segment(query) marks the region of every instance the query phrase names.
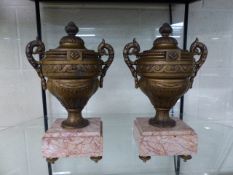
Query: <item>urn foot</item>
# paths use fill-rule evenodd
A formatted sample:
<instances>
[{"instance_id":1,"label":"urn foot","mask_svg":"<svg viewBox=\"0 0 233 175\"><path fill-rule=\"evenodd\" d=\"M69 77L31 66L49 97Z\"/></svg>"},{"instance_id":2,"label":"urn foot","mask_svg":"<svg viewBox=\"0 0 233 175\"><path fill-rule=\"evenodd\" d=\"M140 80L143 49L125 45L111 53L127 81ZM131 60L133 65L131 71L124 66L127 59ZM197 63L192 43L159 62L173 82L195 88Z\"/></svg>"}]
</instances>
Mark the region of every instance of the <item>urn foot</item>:
<instances>
[{"instance_id":1,"label":"urn foot","mask_svg":"<svg viewBox=\"0 0 233 175\"><path fill-rule=\"evenodd\" d=\"M102 158L102 156L100 156L94 157L96 156L91 156L90 159L94 161L96 163L98 163Z\"/></svg>"},{"instance_id":2,"label":"urn foot","mask_svg":"<svg viewBox=\"0 0 233 175\"><path fill-rule=\"evenodd\" d=\"M173 119L171 119L164 121L157 120L157 118L152 118L149 120L149 124L153 126L163 128L169 127L173 127L177 124L176 123Z\"/></svg>"},{"instance_id":3,"label":"urn foot","mask_svg":"<svg viewBox=\"0 0 233 175\"><path fill-rule=\"evenodd\" d=\"M70 110L69 112L68 110L68 118L62 122L61 127L62 125L62 128L66 129L70 129L83 128L89 125L89 121L88 120L83 118L81 112L81 111L74 110Z\"/></svg>"},{"instance_id":4,"label":"urn foot","mask_svg":"<svg viewBox=\"0 0 233 175\"><path fill-rule=\"evenodd\" d=\"M53 164L59 159L57 158L46 158L46 161L49 163Z\"/></svg>"},{"instance_id":5,"label":"urn foot","mask_svg":"<svg viewBox=\"0 0 233 175\"><path fill-rule=\"evenodd\" d=\"M70 129L83 128L89 125L89 121L87 119L83 119L82 117L82 120L77 121L79 122L70 122L68 119L63 121L61 125L62 127L62 128L66 129Z\"/></svg>"},{"instance_id":6,"label":"urn foot","mask_svg":"<svg viewBox=\"0 0 233 175\"><path fill-rule=\"evenodd\" d=\"M145 163L152 158L150 157L152 156L140 156L139 154L139 158Z\"/></svg>"},{"instance_id":7,"label":"urn foot","mask_svg":"<svg viewBox=\"0 0 233 175\"><path fill-rule=\"evenodd\" d=\"M149 119L149 124L156 127L164 128L168 127L172 127L176 126L176 121L170 118L169 113L169 109L156 109L156 116L153 118Z\"/></svg>"},{"instance_id":8,"label":"urn foot","mask_svg":"<svg viewBox=\"0 0 233 175\"><path fill-rule=\"evenodd\" d=\"M187 160L191 160L192 158L192 156L190 155L180 155L180 159L181 158L185 161L183 162L187 162Z\"/></svg>"}]
</instances>

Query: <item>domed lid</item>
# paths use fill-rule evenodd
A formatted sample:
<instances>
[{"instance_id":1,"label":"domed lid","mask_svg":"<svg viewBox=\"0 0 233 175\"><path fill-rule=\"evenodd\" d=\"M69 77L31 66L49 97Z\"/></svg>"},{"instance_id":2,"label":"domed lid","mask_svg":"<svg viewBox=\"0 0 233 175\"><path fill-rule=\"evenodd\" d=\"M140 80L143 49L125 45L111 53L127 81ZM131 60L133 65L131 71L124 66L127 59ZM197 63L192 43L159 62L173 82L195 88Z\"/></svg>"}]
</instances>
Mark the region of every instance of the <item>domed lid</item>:
<instances>
[{"instance_id":1,"label":"domed lid","mask_svg":"<svg viewBox=\"0 0 233 175\"><path fill-rule=\"evenodd\" d=\"M186 50L183 50L178 47L178 43L176 39L169 36L172 34L173 30L171 26L167 23L165 23L160 27L159 31L161 35L162 36L154 40L153 45L153 46L150 50L146 50L140 53L139 52L139 57L143 59L145 58L152 59L164 59L168 60L185 59L192 59L193 56L194 55ZM142 61L140 58L138 62Z\"/></svg>"},{"instance_id":2,"label":"domed lid","mask_svg":"<svg viewBox=\"0 0 233 175\"><path fill-rule=\"evenodd\" d=\"M154 42L153 44L153 48L151 49L178 49L178 43L176 39L171 37L170 36L170 35L173 31L172 27L167 23L165 23L160 27L159 31L162 36L162 37L157 38Z\"/></svg>"},{"instance_id":3,"label":"domed lid","mask_svg":"<svg viewBox=\"0 0 233 175\"><path fill-rule=\"evenodd\" d=\"M68 35L69 36L65 36L61 38L60 42L60 46L57 48L64 49L86 49L84 45L84 41L79 37L78 38L77 34L79 31L78 27L76 26L74 22L69 22L67 26L66 25L65 30Z\"/></svg>"},{"instance_id":4,"label":"domed lid","mask_svg":"<svg viewBox=\"0 0 233 175\"><path fill-rule=\"evenodd\" d=\"M45 52L45 56L42 60L42 64L65 64L68 62L73 64L77 64L77 62L84 61L98 62L99 61L98 57L98 53L93 50L89 50L85 48L84 42L81 38L77 36L77 34L79 30L77 26L76 26L74 22L69 22L65 29L67 36L62 37L61 39L58 47L54 49L51 49Z\"/></svg>"}]
</instances>

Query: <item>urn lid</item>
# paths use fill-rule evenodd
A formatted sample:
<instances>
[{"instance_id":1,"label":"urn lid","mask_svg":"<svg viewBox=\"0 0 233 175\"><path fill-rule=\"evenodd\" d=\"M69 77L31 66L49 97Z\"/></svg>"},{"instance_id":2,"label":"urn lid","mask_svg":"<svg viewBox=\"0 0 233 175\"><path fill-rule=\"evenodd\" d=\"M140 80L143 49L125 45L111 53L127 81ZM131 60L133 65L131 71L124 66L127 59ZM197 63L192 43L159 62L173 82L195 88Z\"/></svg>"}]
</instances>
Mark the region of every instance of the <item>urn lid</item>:
<instances>
[{"instance_id":1,"label":"urn lid","mask_svg":"<svg viewBox=\"0 0 233 175\"><path fill-rule=\"evenodd\" d=\"M169 36L172 34L173 30L171 26L167 23L164 23L159 29L159 31L162 37L157 38L154 42L153 44L153 48L151 49L178 49L178 43L176 39Z\"/></svg>"},{"instance_id":2,"label":"urn lid","mask_svg":"<svg viewBox=\"0 0 233 175\"><path fill-rule=\"evenodd\" d=\"M42 64L65 64L68 62L73 64L77 64L81 61L86 61L90 62L91 61L97 62L99 61L98 57L98 53L93 50L88 50L85 46L84 42L81 38L77 36L78 31L79 33L79 28L76 26L74 22L69 22L65 28L67 35L61 38L58 47L54 49L51 49L45 52L45 56L42 60ZM52 61L56 61L57 62L52 62Z\"/></svg>"},{"instance_id":3,"label":"urn lid","mask_svg":"<svg viewBox=\"0 0 233 175\"><path fill-rule=\"evenodd\" d=\"M69 22L67 26L66 25L65 30L67 34L67 36L62 37L60 41L60 46L57 48L62 49L86 49L84 45L84 41L79 37L77 35L78 31L79 33L79 28L76 26L74 22Z\"/></svg>"},{"instance_id":4,"label":"urn lid","mask_svg":"<svg viewBox=\"0 0 233 175\"><path fill-rule=\"evenodd\" d=\"M139 56L142 58L155 59L176 60L183 59L192 59L193 56L194 55L186 50L183 50L178 47L178 43L176 39L169 36L172 34L173 30L171 26L167 23L165 23L160 27L159 31L161 35L162 36L154 40L153 45L153 46L150 50L146 50L140 53L139 52Z\"/></svg>"}]
</instances>

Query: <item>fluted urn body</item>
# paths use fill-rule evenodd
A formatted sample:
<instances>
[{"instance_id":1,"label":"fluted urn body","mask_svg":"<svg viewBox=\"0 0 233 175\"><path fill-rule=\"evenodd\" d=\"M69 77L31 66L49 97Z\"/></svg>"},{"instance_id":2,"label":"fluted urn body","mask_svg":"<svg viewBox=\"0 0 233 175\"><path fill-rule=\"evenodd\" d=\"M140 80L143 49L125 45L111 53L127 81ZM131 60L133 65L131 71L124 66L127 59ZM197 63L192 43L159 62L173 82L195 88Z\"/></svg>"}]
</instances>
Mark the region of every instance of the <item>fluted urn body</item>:
<instances>
[{"instance_id":1,"label":"fluted urn body","mask_svg":"<svg viewBox=\"0 0 233 175\"><path fill-rule=\"evenodd\" d=\"M81 128L86 126L89 124L88 120L82 117L82 110L92 95L97 91L98 87L102 87L103 79L107 70L113 61L114 53L113 48L103 40L98 47L98 52L86 49L84 42L81 38L77 36L78 28L72 21L65 28L68 35L60 39L60 44L57 48L46 51L43 43L37 40L29 42L26 48L26 54L29 61L36 71L41 79L42 87L49 90L61 103L66 109L68 113L67 119L62 122L62 128ZM33 54L38 54L43 58L39 61L35 61ZM107 61L102 61L101 56L108 55Z\"/></svg>"},{"instance_id":2,"label":"fluted urn body","mask_svg":"<svg viewBox=\"0 0 233 175\"><path fill-rule=\"evenodd\" d=\"M172 28L169 24L165 23L160 29L161 36L154 41L153 46L150 50L140 52L140 47L136 40L126 45L123 52L124 58L126 63L130 69L135 80L135 85L141 89L149 98L156 110L156 116L148 121L152 125L158 127L172 127L176 125L175 121L169 117L169 111L176 103L179 98L192 87L193 80L197 73L197 72L204 62L207 56L207 49L205 45L197 40L192 44L189 51L185 50L181 50L178 46L176 39L169 36L172 32ZM137 59L134 61L130 61L129 55L136 55ZM196 55L200 55L200 58L197 60L193 57Z\"/></svg>"}]
</instances>

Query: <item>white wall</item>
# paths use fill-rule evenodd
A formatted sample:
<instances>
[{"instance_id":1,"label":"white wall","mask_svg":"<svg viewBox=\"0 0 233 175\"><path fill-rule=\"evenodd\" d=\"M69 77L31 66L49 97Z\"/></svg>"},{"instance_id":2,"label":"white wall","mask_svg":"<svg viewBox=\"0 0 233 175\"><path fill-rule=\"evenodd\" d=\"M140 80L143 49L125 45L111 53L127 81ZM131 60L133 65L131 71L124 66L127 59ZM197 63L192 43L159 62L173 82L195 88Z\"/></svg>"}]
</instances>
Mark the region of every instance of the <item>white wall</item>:
<instances>
[{"instance_id":1,"label":"white wall","mask_svg":"<svg viewBox=\"0 0 233 175\"><path fill-rule=\"evenodd\" d=\"M199 40L207 45L209 54L205 63L198 73L197 77L195 79L193 88L185 96L185 115L186 119L190 119L208 121L233 121L233 69L232 71L233 64L233 51L232 47L233 41L233 12L232 8L233 4L233 0L225 0L221 1L215 0L206 0L197 2L190 5L188 36L188 48L197 36ZM175 15L177 19L183 18L182 10L184 10L184 6L176 6L175 11Z\"/></svg>"},{"instance_id":2,"label":"white wall","mask_svg":"<svg viewBox=\"0 0 233 175\"><path fill-rule=\"evenodd\" d=\"M184 119L188 121L192 120L191 125L195 128L194 120L202 122L204 126L202 129L198 129L199 135L200 151L203 150L202 154L199 154L199 161L194 159L192 164L185 164L183 169L187 171L194 167L193 165L197 166L199 170L204 169L217 169L220 171L232 174L232 152L232 138L231 131L232 131L233 115L233 51L232 47L233 43L233 0L205 0L191 4L190 6L188 36L188 48L197 36L201 41L207 45L209 53L206 62L200 70L196 78L195 79L193 88L185 95L184 115ZM184 11L184 6L175 6L175 20L178 20L183 17L182 9ZM219 123L226 125L231 127L223 128ZM219 125L212 125L215 121ZM208 160L211 156L214 163L210 160ZM205 142L210 144L204 145ZM226 132L223 132L228 129L230 129ZM210 134L214 132L216 134Z\"/></svg>"},{"instance_id":3,"label":"white wall","mask_svg":"<svg viewBox=\"0 0 233 175\"><path fill-rule=\"evenodd\" d=\"M27 42L34 39L36 35L34 4L33 2L26 0L0 0L0 54L1 52L0 61L0 126L9 126L14 125L21 122L42 116L41 96L40 89L40 83L34 70L33 71L26 61L25 53L24 52Z\"/></svg>"}]
</instances>

